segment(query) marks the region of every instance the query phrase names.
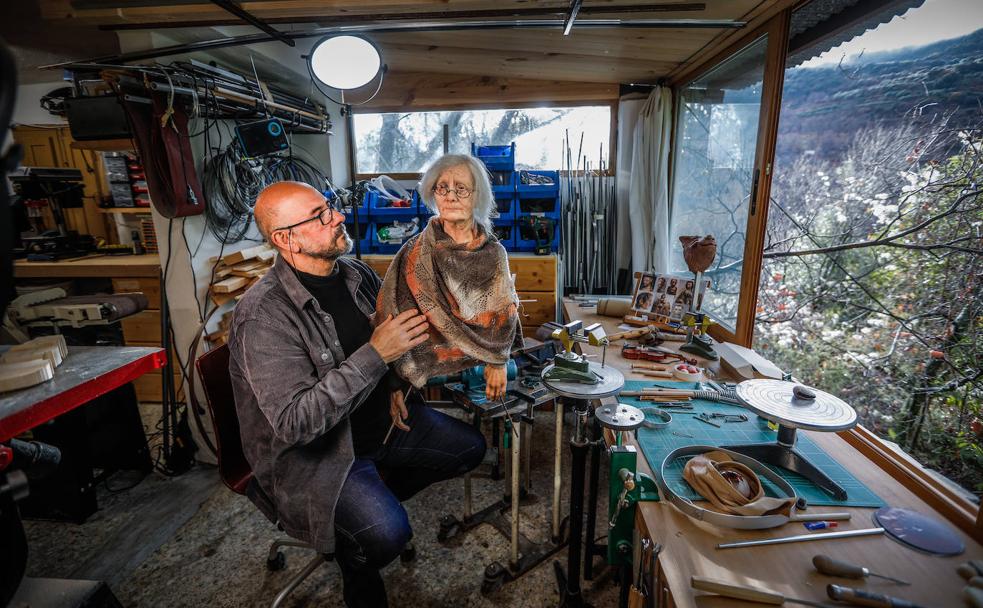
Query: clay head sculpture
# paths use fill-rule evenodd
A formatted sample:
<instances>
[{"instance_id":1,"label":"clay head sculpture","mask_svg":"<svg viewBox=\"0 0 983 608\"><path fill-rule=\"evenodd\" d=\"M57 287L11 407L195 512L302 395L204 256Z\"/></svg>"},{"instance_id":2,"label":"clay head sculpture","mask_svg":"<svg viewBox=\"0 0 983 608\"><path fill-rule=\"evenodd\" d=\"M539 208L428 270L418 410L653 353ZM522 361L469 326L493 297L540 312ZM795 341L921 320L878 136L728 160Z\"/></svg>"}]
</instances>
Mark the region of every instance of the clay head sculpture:
<instances>
[{"instance_id":1,"label":"clay head sculpture","mask_svg":"<svg viewBox=\"0 0 983 608\"><path fill-rule=\"evenodd\" d=\"M709 268L715 258L717 246L715 239L711 234L701 238L697 236L680 236L679 239L682 245L684 259L690 271L694 273L703 272Z\"/></svg>"}]
</instances>

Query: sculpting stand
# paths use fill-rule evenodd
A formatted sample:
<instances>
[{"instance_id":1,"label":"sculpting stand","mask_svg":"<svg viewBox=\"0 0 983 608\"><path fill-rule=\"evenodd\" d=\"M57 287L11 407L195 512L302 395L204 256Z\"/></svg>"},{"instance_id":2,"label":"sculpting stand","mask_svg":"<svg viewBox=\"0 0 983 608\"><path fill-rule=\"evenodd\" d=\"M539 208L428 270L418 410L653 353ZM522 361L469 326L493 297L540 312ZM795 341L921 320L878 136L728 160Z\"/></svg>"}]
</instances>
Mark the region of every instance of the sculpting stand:
<instances>
[{"instance_id":1,"label":"sculpting stand","mask_svg":"<svg viewBox=\"0 0 983 608\"><path fill-rule=\"evenodd\" d=\"M688 313L691 317L694 325L688 327L687 336L687 342L680 347L679 351L697 355L707 360L719 360L719 355L713 350L711 340L698 328L703 326L705 315L697 306L698 301L702 304L701 297L703 273L696 271L693 296Z\"/></svg>"},{"instance_id":2,"label":"sculpting stand","mask_svg":"<svg viewBox=\"0 0 983 608\"><path fill-rule=\"evenodd\" d=\"M573 382L544 380L544 384L567 401L575 416L575 429L569 443L572 459L570 490L570 509L568 555L566 572L559 561L554 562L561 607L577 608L589 606L582 597L581 582L581 572L584 526L584 491L587 453L590 443L587 434L592 414L591 401L617 394L624 385L624 376L616 369L592 362L589 369L601 378L597 384L591 385ZM552 366L544 370L544 378Z\"/></svg>"},{"instance_id":3,"label":"sculpting stand","mask_svg":"<svg viewBox=\"0 0 983 608\"><path fill-rule=\"evenodd\" d=\"M857 425L857 416L855 410L840 399L821 391L778 380L749 380L739 384L737 388L738 398L746 407L760 416L779 425L777 442L724 446L720 447L741 453L761 462L781 467L804 477L838 500L847 500L847 492L795 449L797 428L827 432L845 430Z\"/></svg>"}]
</instances>

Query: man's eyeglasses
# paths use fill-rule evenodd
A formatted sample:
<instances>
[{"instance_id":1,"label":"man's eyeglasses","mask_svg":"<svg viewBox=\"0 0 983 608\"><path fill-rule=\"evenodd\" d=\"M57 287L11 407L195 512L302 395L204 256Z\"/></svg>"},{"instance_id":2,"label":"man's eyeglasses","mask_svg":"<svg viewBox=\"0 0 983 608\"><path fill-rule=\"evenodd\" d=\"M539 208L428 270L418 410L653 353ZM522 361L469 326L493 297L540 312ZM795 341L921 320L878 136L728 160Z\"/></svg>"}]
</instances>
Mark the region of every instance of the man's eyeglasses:
<instances>
[{"instance_id":1,"label":"man's eyeglasses","mask_svg":"<svg viewBox=\"0 0 983 608\"><path fill-rule=\"evenodd\" d=\"M441 196L446 196L452 191L456 194L458 198L465 199L470 197L473 192L474 191L463 186L459 186L454 189L452 189L445 185L438 185L433 188L433 192Z\"/></svg>"},{"instance_id":2,"label":"man's eyeglasses","mask_svg":"<svg viewBox=\"0 0 983 608\"><path fill-rule=\"evenodd\" d=\"M332 205L328 204L324 209L314 216L296 223L286 226L274 228L274 231L289 230L296 227L319 219L322 225L329 225L333 219L333 215L336 210Z\"/></svg>"}]
</instances>

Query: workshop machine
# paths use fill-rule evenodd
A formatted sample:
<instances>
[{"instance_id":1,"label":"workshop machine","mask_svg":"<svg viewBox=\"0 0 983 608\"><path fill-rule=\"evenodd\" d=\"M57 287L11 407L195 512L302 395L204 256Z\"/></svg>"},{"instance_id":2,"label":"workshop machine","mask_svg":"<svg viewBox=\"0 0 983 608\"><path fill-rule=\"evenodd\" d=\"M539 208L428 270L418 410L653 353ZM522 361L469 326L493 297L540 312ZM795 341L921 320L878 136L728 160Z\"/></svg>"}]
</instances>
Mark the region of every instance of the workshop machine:
<instances>
[{"instance_id":1,"label":"workshop machine","mask_svg":"<svg viewBox=\"0 0 983 608\"><path fill-rule=\"evenodd\" d=\"M23 243L23 254L32 260L46 261L79 256L95 249L95 242L91 236L78 234L66 228L63 209L83 207L83 188L81 172L76 169L37 167L21 167L9 175L19 202L26 210L33 234L20 236ZM55 225L45 226L43 211L45 207L49 208Z\"/></svg>"}]
</instances>

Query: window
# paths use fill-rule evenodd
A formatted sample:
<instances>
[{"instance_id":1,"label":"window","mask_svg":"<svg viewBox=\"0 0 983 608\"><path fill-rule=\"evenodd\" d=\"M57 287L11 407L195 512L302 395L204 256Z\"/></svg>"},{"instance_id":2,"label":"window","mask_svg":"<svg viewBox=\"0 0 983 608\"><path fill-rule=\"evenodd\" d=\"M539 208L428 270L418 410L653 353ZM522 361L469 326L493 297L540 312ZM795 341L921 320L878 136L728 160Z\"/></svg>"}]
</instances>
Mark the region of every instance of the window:
<instances>
[{"instance_id":1,"label":"window","mask_svg":"<svg viewBox=\"0 0 983 608\"><path fill-rule=\"evenodd\" d=\"M671 249L670 272L689 273L677 238L682 235L713 235L718 243L717 258L706 274L713 282L702 309L732 332L736 327L750 199L752 195L767 37L762 37L680 90L677 108L677 122L671 210Z\"/></svg>"},{"instance_id":2,"label":"window","mask_svg":"<svg viewBox=\"0 0 983 608\"><path fill-rule=\"evenodd\" d=\"M516 145L516 164L518 169L557 169L561 168L562 143L567 132L574 147L583 132L584 150L596 151L600 145L606 158L610 158L611 106L582 106L578 107L359 114L354 115L354 136L356 152L356 172L360 174L387 173L420 173L443 153L443 124L449 126L449 150L453 153L469 153L471 144L505 145L514 141Z\"/></svg>"},{"instance_id":3,"label":"window","mask_svg":"<svg viewBox=\"0 0 983 608\"><path fill-rule=\"evenodd\" d=\"M921 462L978 495L983 495L983 379L978 372L983 351L983 302L979 279L983 261L979 238L983 204L978 185L983 181L979 152L983 145L979 56L983 53L983 5L949 0L927 0L909 11L904 3L895 15L857 15L856 37L836 33L823 37L810 31L825 9L823 3L803 7L792 15L790 48L786 68L755 326L754 347L805 383L841 396L857 408L861 424L877 435L895 442Z\"/></svg>"}]
</instances>

